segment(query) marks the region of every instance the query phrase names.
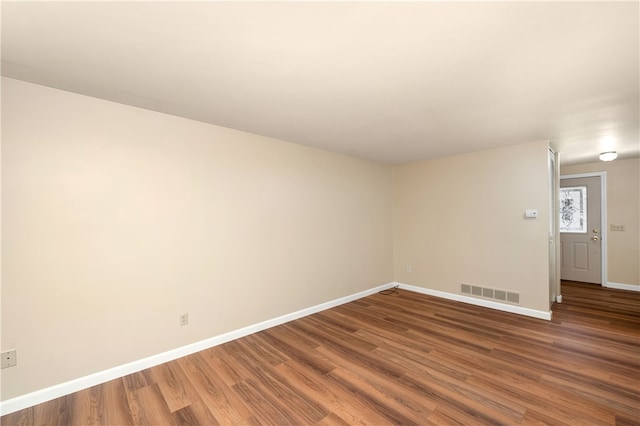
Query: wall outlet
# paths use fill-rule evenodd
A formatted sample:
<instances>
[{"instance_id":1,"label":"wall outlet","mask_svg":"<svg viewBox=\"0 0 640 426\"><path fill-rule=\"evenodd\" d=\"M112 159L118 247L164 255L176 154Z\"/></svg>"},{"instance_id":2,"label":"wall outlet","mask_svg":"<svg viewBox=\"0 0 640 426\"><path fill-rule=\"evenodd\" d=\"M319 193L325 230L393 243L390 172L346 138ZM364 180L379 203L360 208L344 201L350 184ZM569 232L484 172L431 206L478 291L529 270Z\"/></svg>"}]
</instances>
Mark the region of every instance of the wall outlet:
<instances>
[{"instance_id":1,"label":"wall outlet","mask_svg":"<svg viewBox=\"0 0 640 426\"><path fill-rule=\"evenodd\" d=\"M16 350L9 350L11 351L2 352L1 355L1 367L2 369L12 367L17 365L17 355Z\"/></svg>"},{"instance_id":2,"label":"wall outlet","mask_svg":"<svg viewBox=\"0 0 640 426\"><path fill-rule=\"evenodd\" d=\"M412 265L408 264L406 266L406 271L407 273L411 273L412 271Z\"/></svg>"},{"instance_id":3,"label":"wall outlet","mask_svg":"<svg viewBox=\"0 0 640 426\"><path fill-rule=\"evenodd\" d=\"M180 326L185 326L189 324L189 320L188 313L184 313L180 315Z\"/></svg>"},{"instance_id":4,"label":"wall outlet","mask_svg":"<svg viewBox=\"0 0 640 426\"><path fill-rule=\"evenodd\" d=\"M611 224L610 226L610 230L613 231L625 231L625 225L621 224Z\"/></svg>"}]
</instances>

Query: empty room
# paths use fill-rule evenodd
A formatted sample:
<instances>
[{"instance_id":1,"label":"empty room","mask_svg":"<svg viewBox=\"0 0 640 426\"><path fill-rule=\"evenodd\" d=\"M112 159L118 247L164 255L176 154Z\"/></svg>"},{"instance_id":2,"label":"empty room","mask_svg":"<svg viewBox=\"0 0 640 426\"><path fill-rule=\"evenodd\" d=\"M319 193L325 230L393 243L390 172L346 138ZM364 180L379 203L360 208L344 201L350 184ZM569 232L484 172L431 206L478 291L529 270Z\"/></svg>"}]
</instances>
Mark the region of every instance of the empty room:
<instances>
[{"instance_id":1,"label":"empty room","mask_svg":"<svg viewBox=\"0 0 640 426\"><path fill-rule=\"evenodd\" d=\"M0 421L2 425L477 425L640 425L640 2L499 2L1 1L1 332Z\"/></svg>"}]
</instances>

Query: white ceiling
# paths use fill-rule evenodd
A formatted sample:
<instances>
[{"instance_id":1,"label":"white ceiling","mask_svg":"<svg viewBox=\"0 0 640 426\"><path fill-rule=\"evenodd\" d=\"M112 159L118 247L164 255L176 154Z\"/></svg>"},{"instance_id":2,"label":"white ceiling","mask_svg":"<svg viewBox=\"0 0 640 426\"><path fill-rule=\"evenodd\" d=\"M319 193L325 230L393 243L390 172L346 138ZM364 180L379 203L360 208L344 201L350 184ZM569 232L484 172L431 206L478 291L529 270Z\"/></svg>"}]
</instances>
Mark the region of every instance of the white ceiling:
<instances>
[{"instance_id":1,"label":"white ceiling","mask_svg":"<svg viewBox=\"0 0 640 426\"><path fill-rule=\"evenodd\" d=\"M483 149L549 139L567 163L595 161L599 152L614 149L624 158L640 155L639 130L639 2L164 2L2 2L2 72L5 76L306 145L392 164L428 159Z\"/></svg>"}]
</instances>

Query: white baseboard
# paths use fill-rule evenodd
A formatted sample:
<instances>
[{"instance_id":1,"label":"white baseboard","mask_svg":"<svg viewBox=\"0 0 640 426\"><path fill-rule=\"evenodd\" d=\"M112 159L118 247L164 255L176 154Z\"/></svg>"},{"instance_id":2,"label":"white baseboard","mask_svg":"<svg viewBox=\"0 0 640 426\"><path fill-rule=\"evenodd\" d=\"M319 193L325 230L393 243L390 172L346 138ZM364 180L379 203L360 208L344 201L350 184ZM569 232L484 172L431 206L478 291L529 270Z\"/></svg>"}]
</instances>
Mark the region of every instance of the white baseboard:
<instances>
[{"instance_id":1,"label":"white baseboard","mask_svg":"<svg viewBox=\"0 0 640 426\"><path fill-rule=\"evenodd\" d=\"M640 285L625 284L619 283L608 282L604 284L603 283L603 287L617 289L625 290L634 291L640 292Z\"/></svg>"},{"instance_id":2,"label":"white baseboard","mask_svg":"<svg viewBox=\"0 0 640 426\"><path fill-rule=\"evenodd\" d=\"M391 287L396 283L390 283L304 309L207 339L109 369L20 396L0 402L0 415L5 415L85 389L164 363L258 332L300 318L365 297Z\"/></svg>"},{"instance_id":3,"label":"white baseboard","mask_svg":"<svg viewBox=\"0 0 640 426\"><path fill-rule=\"evenodd\" d=\"M457 301L508 312L546 320L551 320L552 312L541 311L487 300L483 299L479 299L462 295L435 290L416 286L399 283L397 283L401 289L404 289L415 292L447 299Z\"/></svg>"}]
</instances>

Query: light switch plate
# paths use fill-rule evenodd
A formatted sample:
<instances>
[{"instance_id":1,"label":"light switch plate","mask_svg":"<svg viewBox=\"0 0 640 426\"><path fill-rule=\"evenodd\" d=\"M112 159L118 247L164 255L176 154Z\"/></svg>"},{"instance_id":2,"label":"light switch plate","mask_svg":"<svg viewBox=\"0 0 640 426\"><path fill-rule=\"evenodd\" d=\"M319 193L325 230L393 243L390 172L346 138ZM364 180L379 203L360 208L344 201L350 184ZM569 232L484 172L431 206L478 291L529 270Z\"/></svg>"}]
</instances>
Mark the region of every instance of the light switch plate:
<instances>
[{"instance_id":1,"label":"light switch plate","mask_svg":"<svg viewBox=\"0 0 640 426\"><path fill-rule=\"evenodd\" d=\"M538 216L538 210L532 209L528 209L526 210L525 211L525 218L537 218Z\"/></svg>"}]
</instances>

